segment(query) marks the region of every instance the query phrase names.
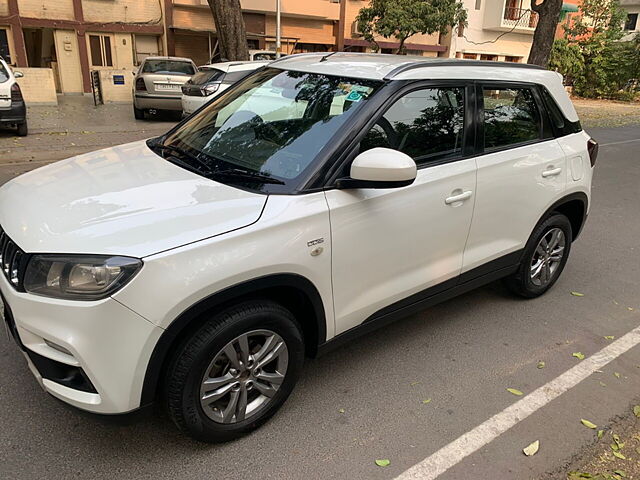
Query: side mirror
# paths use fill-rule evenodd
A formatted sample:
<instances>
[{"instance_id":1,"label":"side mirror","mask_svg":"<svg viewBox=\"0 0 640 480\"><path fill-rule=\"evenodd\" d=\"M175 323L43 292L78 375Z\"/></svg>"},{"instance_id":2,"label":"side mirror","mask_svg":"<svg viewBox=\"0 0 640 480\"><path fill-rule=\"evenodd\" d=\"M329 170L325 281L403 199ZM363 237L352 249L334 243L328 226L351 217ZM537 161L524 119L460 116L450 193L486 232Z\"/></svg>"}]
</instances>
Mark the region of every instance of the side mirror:
<instances>
[{"instance_id":1,"label":"side mirror","mask_svg":"<svg viewBox=\"0 0 640 480\"><path fill-rule=\"evenodd\" d=\"M16 71L14 72L14 76L17 80L19 78L23 78L24 76L24 74L20 71Z\"/></svg>"},{"instance_id":2,"label":"side mirror","mask_svg":"<svg viewBox=\"0 0 640 480\"><path fill-rule=\"evenodd\" d=\"M340 189L373 188L397 188L410 185L415 181L417 173L417 166L413 159L404 153L388 148L377 147L361 153L352 162L349 178L338 179L336 186Z\"/></svg>"}]
</instances>

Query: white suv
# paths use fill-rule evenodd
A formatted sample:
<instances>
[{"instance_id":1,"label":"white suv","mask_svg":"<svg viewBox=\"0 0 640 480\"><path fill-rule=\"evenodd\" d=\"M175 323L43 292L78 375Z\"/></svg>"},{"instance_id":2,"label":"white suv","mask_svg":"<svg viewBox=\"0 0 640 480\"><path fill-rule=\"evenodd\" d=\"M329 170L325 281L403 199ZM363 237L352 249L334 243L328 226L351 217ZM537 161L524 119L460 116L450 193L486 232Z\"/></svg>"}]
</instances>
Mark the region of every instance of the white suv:
<instances>
[{"instance_id":1,"label":"white suv","mask_svg":"<svg viewBox=\"0 0 640 480\"><path fill-rule=\"evenodd\" d=\"M558 74L527 65L343 53L290 56L256 72L161 137L78 156L25 174L0 187L1 261L0 285L8 326L46 392L87 411L112 414L133 411L160 398L177 426L199 440L226 441L256 428L280 408L298 380L305 355L313 356L394 320L502 277L515 293L529 298L541 295L556 282L586 218L597 144L584 133Z\"/></svg>"}]
</instances>

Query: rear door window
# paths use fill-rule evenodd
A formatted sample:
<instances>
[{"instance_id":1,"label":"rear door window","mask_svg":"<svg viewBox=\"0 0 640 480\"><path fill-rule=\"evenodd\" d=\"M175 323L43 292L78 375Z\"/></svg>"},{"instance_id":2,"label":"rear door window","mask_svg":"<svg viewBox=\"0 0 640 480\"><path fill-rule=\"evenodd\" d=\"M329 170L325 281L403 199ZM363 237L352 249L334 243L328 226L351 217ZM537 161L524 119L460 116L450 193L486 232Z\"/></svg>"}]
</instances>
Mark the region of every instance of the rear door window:
<instances>
[{"instance_id":1,"label":"rear door window","mask_svg":"<svg viewBox=\"0 0 640 480\"><path fill-rule=\"evenodd\" d=\"M227 73L224 78L223 83L228 84L232 84L237 82L248 76L249 74L253 72L253 70L241 70L243 71L239 71L227 72Z\"/></svg>"},{"instance_id":2,"label":"rear door window","mask_svg":"<svg viewBox=\"0 0 640 480\"><path fill-rule=\"evenodd\" d=\"M190 83L196 85L204 85L212 82L221 81L225 74L225 72L221 70L215 69L207 69L201 71L197 73L190 79Z\"/></svg>"},{"instance_id":3,"label":"rear door window","mask_svg":"<svg viewBox=\"0 0 640 480\"><path fill-rule=\"evenodd\" d=\"M533 94L532 87L516 87L512 88L500 87L495 88L486 86L483 89L484 127L484 148L488 150L534 141L542 139L542 122L541 115Z\"/></svg>"}]
</instances>

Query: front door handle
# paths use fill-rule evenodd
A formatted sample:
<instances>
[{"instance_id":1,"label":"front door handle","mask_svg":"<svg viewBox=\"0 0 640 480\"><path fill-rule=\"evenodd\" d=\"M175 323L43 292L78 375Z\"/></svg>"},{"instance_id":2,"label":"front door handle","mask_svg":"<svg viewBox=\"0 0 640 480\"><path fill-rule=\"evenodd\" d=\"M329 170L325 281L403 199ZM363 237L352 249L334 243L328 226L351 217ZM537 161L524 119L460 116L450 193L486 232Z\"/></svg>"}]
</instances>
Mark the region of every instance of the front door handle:
<instances>
[{"instance_id":1,"label":"front door handle","mask_svg":"<svg viewBox=\"0 0 640 480\"><path fill-rule=\"evenodd\" d=\"M445 199L445 204L450 205L458 202L462 202L468 199L472 196L473 192L471 191L464 191L462 193L450 196Z\"/></svg>"},{"instance_id":2,"label":"front door handle","mask_svg":"<svg viewBox=\"0 0 640 480\"><path fill-rule=\"evenodd\" d=\"M562 172L562 168L558 167L559 168L550 168L542 172L542 177L546 178L549 177L558 175Z\"/></svg>"}]
</instances>

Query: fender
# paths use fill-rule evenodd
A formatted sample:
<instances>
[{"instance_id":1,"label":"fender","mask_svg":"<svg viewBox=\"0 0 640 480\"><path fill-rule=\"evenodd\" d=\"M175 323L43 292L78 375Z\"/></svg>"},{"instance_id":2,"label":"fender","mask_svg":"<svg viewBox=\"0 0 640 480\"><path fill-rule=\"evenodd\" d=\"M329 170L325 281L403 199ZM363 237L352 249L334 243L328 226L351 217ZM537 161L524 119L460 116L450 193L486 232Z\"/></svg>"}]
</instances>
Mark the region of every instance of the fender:
<instances>
[{"instance_id":1,"label":"fender","mask_svg":"<svg viewBox=\"0 0 640 480\"><path fill-rule=\"evenodd\" d=\"M551 205L540 218L536 226L553 212L558 211L568 216L571 222L573 229L573 242L577 239L583 228L586 222L589 203L589 200L587 196L584 192L575 192L563 197ZM576 200L580 201L583 207L582 218L579 219L580 223L576 229L576 219L569 215L562 209L563 205Z\"/></svg>"},{"instance_id":2,"label":"fender","mask_svg":"<svg viewBox=\"0 0 640 480\"><path fill-rule=\"evenodd\" d=\"M206 297L190 307L178 316L169 326L162 335L155 346L146 369L140 403L142 407L154 402L158 385L166 363L174 347L181 341L184 334L198 327L204 319L202 315L206 312L217 307L221 308L236 300L271 290L284 288L295 290L302 294L311 307L313 317L306 324L302 324L305 341L310 354L315 356L318 345L326 342L326 319L322 299L316 288L311 281L301 275L290 273L282 273L257 278L232 286Z\"/></svg>"}]
</instances>

